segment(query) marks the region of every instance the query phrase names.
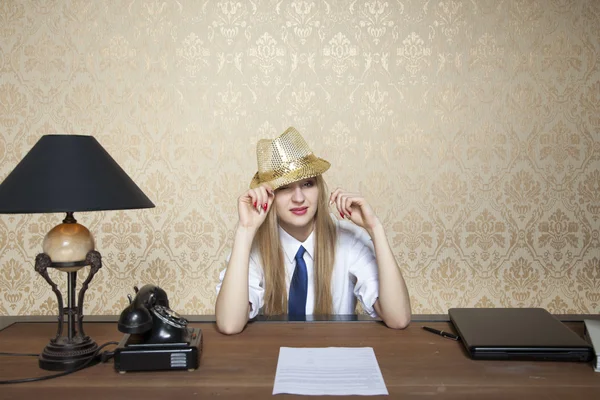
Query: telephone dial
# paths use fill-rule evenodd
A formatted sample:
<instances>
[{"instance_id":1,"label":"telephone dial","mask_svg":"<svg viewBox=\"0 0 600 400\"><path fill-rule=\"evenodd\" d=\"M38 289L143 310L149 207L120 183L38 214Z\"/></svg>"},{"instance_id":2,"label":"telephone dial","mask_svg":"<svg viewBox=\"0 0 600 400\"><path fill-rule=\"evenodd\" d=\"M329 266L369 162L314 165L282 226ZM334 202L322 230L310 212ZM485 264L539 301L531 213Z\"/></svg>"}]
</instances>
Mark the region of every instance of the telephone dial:
<instances>
[{"instance_id":1,"label":"telephone dial","mask_svg":"<svg viewBox=\"0 0 600 400\"><path fill-rule=\"evenodd\" d=\"M181 370L194 370L198 367L202 344L202 333L200 329L188 327L188 321L169 308L169 302L166 292L158 286L146 285L139 289L135 287L135 299L128 295L130 304L122 311L118 323L118 329L125 334L115 351L115 369L122 373L130 371Z\"/></svg>"}]
</instances>

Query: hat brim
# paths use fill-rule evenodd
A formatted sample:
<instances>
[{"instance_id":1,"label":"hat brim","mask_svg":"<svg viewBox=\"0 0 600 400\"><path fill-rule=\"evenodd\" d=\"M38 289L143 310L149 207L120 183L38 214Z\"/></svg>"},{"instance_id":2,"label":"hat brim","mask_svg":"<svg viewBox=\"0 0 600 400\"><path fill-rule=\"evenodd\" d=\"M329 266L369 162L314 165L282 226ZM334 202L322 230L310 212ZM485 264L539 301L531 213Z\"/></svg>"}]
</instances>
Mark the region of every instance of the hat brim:
<instances>
[{"instance_id":1,"label":"hat brim","mask_svg":"<svg viewBox=\"0 0 600 400\"><path fill-rule=\"evenodd\" d=\"M278 173L272 173L270 179L261 179L260 174L257 172L252 179L250 183L250 188L255 188L263 184L268 184L274 191L280 187L300 180L314 177L322 174L328 170L331 166L329 162L320 158L316 158L316 159L301 167L295 170Z\"/></svg>"}]
</instances>

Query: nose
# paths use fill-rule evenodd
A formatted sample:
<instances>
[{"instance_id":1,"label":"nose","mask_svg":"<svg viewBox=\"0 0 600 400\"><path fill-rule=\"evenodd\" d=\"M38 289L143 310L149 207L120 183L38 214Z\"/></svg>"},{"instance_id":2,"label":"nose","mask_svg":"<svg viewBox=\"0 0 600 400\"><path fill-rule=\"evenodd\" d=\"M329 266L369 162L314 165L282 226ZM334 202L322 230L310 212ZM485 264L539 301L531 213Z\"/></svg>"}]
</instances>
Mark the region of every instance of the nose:
<instances>
[{"instance_id":1,"label":"nose","mask_svg":"<svg viewBox=\"0 0 600 400\"><path fill-rule=\"evenodd\" d=\"M293 195L292 197L292 201L296 203L303 203L305 199L305 197L301 187L300 186L296 186L294 189Z\"/></svg>"}]
</instances>

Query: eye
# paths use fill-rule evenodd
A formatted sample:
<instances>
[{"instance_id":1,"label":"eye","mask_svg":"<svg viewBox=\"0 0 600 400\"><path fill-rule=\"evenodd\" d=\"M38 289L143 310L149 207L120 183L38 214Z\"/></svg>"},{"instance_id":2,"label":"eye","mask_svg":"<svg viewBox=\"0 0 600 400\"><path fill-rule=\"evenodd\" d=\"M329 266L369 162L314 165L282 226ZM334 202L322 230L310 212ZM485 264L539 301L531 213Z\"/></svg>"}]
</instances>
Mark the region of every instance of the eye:
<instances>
[{"instance_id":1,"label":"eye","mask_svg":"<svg viewBox=\"0 0 600 400\"><path fill-rule=\"evenodd\" d=\"M305 187L311 187L315 185L315 184L314 180L308 180L302 185Z\"/></svg>"},{"instance_id":2,"label":"eye","mask_svg":"<svg viewBox=\"0 0 600 400\"><path fill-rule=\"evenodd\" d=\"M278 188L277 191L283 191L289 189L289 186L282 186Z\"/></svg>"}]
</instances>

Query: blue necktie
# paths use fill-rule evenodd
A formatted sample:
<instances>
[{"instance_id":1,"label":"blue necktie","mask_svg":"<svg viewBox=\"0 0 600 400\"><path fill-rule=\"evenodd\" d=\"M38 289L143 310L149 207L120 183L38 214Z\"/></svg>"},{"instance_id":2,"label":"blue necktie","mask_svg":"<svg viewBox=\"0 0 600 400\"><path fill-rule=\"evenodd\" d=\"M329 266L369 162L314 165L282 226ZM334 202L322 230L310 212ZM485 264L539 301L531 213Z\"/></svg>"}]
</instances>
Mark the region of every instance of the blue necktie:
<instances>
[{"instance_id":1,"label":"blue necktie","mask_svg":"<svg viewBox=\"0 0 600 400\"><path fill-rule=\"evenodd\" d=\"M288 304L288 314L291 316L305 316L308 283L307 268L303 256L306 251L303 246L300 246L295 257L296 265L291 282Z\"/></svg>"}]
</instances>

